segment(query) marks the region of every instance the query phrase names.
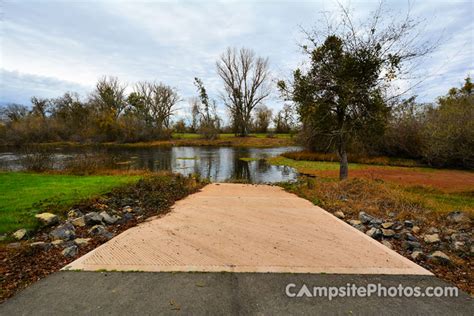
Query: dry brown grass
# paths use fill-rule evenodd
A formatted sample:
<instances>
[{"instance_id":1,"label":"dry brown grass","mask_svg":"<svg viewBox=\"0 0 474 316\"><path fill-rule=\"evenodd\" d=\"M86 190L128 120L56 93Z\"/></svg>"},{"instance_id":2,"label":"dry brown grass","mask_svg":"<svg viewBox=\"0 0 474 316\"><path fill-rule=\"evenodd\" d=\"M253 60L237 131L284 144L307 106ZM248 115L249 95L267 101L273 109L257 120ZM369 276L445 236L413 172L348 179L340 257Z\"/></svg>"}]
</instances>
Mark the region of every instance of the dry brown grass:
<instances>
[{"instance_id":1,"label":"dry brown grass","mask_svg":"<svg viewBox=\"0 0 474 316\"><path fill-rule=\"evenodd\" d=\"M292 184L284 185L285 188L307 199L331 212L340 210L351 216L357 217L358 213L362 211L382 218L393 217L400 220L416 218L421 221L431 222L435 218L439 218L441 214L427 207L425 201L399 188L380 182L364 179L350 179L343 181L335 181L327 179L303 178L303 180L297 184Z\"/></svg>"},{"instance_id":2,"label":"dry brown grass","mask_svg":"<svg viewBox=\"0 0 474 316\"><path fill-rule=\"evenodd\" d=\"M130 143L108 142L109 143L86 143L64 142L43 143L38 145L46 148L61 147L89 148L94 147L98 148L105 147L128 148L170 147L175 146L216 146L239 147L256 147L263 148L292 146L296 145L295 139L290 137L258 137L254 136L242 137L222 137L213 140L201 138L174 138L167 140L162 140L142 142Z\"/></svg>"},{"instance_id":3,"label":"dry brown grass","mask_svg":"<svg viewBox=\"0 0 474 316\"><path fill-rule=\"evenodd\" d=\"M351 179L340 181L324 178L315 178L301 177L299 182L291 184L289 183L281 184L285 189L313 202L330 212L343 211L346 216L345 220L352 219L358 219L359 212L363 211L384 220L410 220L421 228L421 233L416 236L422 241L422 235L427 233L430 228L436 228L440 230L441 237L446 241L450 234L448 230L468 232L472 230L471 224L458 224L447 221L446 213L440 212L433 208L431 204L432 200L414 192L408 191L402 186L366 179ZM451 258L452 264L446 265L429 262L425 259L417 262L441 278L456 285L463 290L474 294L474 277L472 270L474 263L469 253L461 254L449 248L442 249ZM401 240L390 240L396 251L411 260L410 252L403 248ZM423 244L423 250L427 255L437 249L436 245ZM471 211L471 220L474 215Z\"/></svg>"},{"instance_id":4,"label":"dry brown grass","mask_svg":"<svg viewBox=\"0 0 474 316\"><path fill-rule=\"evenodd\" d=\"M171 146L218 146L241 147L259 147L263 148L268 147L282 147L295 145L294 139L288 138L271 138L267 137L265 138L248 136L250 137L235 137L221 138L212 140L199 138L193 139L174 139L162 141L157 141L138 143L123 144L111 143L105 144L109 146L128 147L148 147Z\"/></svg>"}]
</instances>

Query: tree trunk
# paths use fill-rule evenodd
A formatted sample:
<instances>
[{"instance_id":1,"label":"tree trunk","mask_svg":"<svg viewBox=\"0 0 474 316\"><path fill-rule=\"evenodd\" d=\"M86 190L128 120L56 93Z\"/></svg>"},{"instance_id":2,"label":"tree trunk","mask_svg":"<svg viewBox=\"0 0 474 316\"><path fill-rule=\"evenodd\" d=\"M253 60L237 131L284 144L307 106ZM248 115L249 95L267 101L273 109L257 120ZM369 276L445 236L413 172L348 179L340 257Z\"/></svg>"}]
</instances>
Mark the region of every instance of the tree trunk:
<instances>
[{"instance_id":1,"label":"tree trunk","mask_svg":"<svg viewBox=\"0 0 474 316\"><path fill-rule=\"evenodd\" d=\"M338 150L338 154L340 161L339 179L342 180L347 179L348 175L348 161L347 156L346 147L344 143L341 143L339 146Z\"/></svg>"}]
</instances>

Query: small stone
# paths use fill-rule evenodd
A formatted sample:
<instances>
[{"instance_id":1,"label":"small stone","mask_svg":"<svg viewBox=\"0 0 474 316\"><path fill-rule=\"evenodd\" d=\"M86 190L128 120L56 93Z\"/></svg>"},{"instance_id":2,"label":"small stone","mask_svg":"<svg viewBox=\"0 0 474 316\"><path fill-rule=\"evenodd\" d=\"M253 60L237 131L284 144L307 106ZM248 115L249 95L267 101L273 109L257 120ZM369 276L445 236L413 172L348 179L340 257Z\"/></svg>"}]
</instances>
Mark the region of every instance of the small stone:
<instances>
[{"instance_id":1,"label":"small stone","mask_svg":"<svg viewBox=\"0 0 474 316\"><path fill-rule=\"evenodd\" d=\"M360 225L353 225L353 227L362 232L365 232L366 231L366 227L362 224L358 224Z\"/></svg>"},{"instance_id":2,"label":"small stone","mask_svg":"<svg viewBox=\"0 0 474 316\"><path fill-rule=\"evenodd\" d=\"M80 216L80 217L75 218L70 221L72 225L76 226L77 227L84 227L86 224L85 218L84 216Z\"/></svg>"},{"instance_id":3,"label":"small stone","mask_svg":"<svg viewBox=\"0 0 474 316\"><path fill-rule=\"evenodd\" d=\"M25 229L20 229L16 231L11 235L17 240L21 240L25 238L27 234L27 230Z\"/></svg>"},{"instance_id":4,"label":"small stone","mask_svg":"<svg viewBox=\"0 0 474 316\"><path fill-rule=\"evenodd\" d=\"M92 238L76 238L74 241L75 244L79 246L87 245L91 239Z\"/></svg>"},{"instance_id":5,"label":"small stone","mask_svg":"<svg viewBox=\"0 0 474 316\"><path fill-rule=\"evenodd\" d=\"M447 235L451 235L457 232L457 230L449 228L448 228L444 230L444 233Z\"/></svg>"},{"instance_id":6,"label":"small stone","mask_svg":"<svg viewBox=\"0 0 474 316\"><path fill-rule=\"evenodd\" d=\"M444 253L440 251L434 251L428 258L430 262L432 262L441 264L446 265L451 263L451 260L449 256L448 256Z\"/></svg>"},{"instance_id":7,"label":"small stone","mask_svg":"<svg viewBox=\"0 0 474 316\"><path fill-rule=\"evenodd\" d=\"M127 205L128 206L124 206L122 209L123 212L129 213L133 212L133 208Z\"/></svg>"},{"instance_id":8,"label":"small stone","mask_svg":"<svg viewBox=\"0 0 474 316\"><path fill-rule=\"evenodd\" d=\"M58 247L62 246L65 242L63 240L57 239L59 240L53 240L51 243L53 246Z\"/></svg>"},{"instance_id":9,"label":"small stone","mask_svg":"<svg viewBox=\"0 0 474 316\"><path fill-rule=\"evenodd\" d=\"M132 210L136 213L142 213L143 209L140 207L136 207Z\"/></svg>"},{"instance_id":10,"label":"small stone","mask_svg":"<svg viewBox=\"0 0 474 316\"><path fill-rule=\"evenodd\" d=\"M101 215L99 213L95 212L89 212L84 216L85 222L88 225L93 226L91 225L101 224L103 219Z\"/></svg>"},{"instance_id":11,"label":"small stone","mask_svg":"<svg viewBox=\"0 0 474 316\"><path fill-rule=\"evenodd\" d=\"M103 220L106 224L112 225L112 224L116 223L119 218L115 216L111 216L106 212L104 211L100 213L100 216L102 216Z\"/></svg>"},{"instance_id":12,"label":"small stone","mask_svg":"<svg viewBox=\"0 0 474 316\"><path fill-rule=\"evenodd\" d=\"M454 250L459 251L464 251L466 248L466 244L463 242L459 241L455 241L452 246Z\"/></svg>"},{"instance_id":13,"label":"small stone","mask_svg":"<svg viewBox=\"0 0 474 316\"><path fill-rule=\"evenodd\" d=\"M409 220L405 220L404 222L404 226L410 228L412 228L414 226L413 222Z\"/></svg>"},{"instance_id":14,"label":"small stone","mask_svg":"<svg viewBox=\"0 0 474 316\"><path fill-rule=\"evenodd\" d=\"M412 259L416 260L420 260L424 258L425 258L425 256L423 252L421 251L414 251L411 255Z\"/></svg>"},{"instance_id":15,"label":"small stone","mask_svg":"<svg viewBox=\"0 0 474 316\"><path fill-rule=\"evenodd\" d=\"M418 239L410 233L405 233L407 234L403 234L405 235L405 239L409 241L413 241L418 242Z\"/></svg>"},{"instance_id":16,"label":"small stone","mask_svg":"<svg viewBox=\"0 0 474 316\"><path fill-rule=\"evenodd\" d=\"M423 240L427 243L432 244L430 243L435 243L440 242L440 239L438 234L428 234L423 236Z\"/></svg>"},{"instance_id":17,"label":"small stone","mask_svg":"<svg viewBox=\"0 0 474 316\"><path fill-rule=\"evenodd\" d=\"M421 244L419 242L413 241L405 241L402 243L402 247L407 250L421 249Z\"/></svg>"},{"instance_id":18,"label":"small stone","mask_svg":"<svg viewBox=\"0 0 474 316\"><path fill-rule=\"evenodd\" d=\"M41 242L34 242L30 244L31 247L44 249L48 249L52 246L51 245L50 243L39 241Z\"/></svg>"},{"instance_id":19,"label":"small stone","mask_svg":"<svg viewBox=\"0 0 474 316\"><path fill-rule=\"evenodd\" d=\"M452 223L468 223L471 221L469 217L464 212L458 211L452 211L454 212L450 212L447 216L447 220Z\"/></svg>"},{"instance_id":20,"label":"small stone","mask_svg":"<svg viewBox=\"0 0 474 316\"><path fill-rule=\"evenodd\" d=\"M101 203L96 203L94 206L94 208L101 210L103 210L108 209L108 205Z\"/></svg>"},{"instance_id":21,"label":"small stone","mask_svg":"<svg viewBox=\"0 0 474 316\"><path fill-rule=\"evenodd\" d=\"M359 220L364 224L366 224L370 222L374 219L373 217L364 212L359 212Z\"/></svg>"},{"instance_id":22,"label":"small stone","mask_svg":"<svg viewBox=\"0 0 474 316\"><path fill-rule=\"evenodd\" d=\"M451 240L456 241L462 241L466 242L470 240L472 238L466 233L455 233L450 236L450 238Z\"/></svg>"},{"instance_id":23,"label":"small stone","mask_svg":"<svg viewBox=\"0 0 474 316\"><path fill-rule=\"evenodd\" d=\"M362 224L361 223L361 221L359 220L350 220L347 222L353 226L358 225Z\"/></svg>"},{"instance_id":24,"label":"small stone","mask_svg":"<svg viewBox=\"0 0 474 316\"><path fill-rule=\"evenodd\" d=\"M382 237L382 231L380 229L376 228L370 228L366 233L366 235L375 239L378 239Z\"/></svg>"},{"instance_id":25,"label":"small stone","mask_svg":"<svg viewBox=\"0 0 474 316\"><path fill-rule=\"evenodd\" d=\"M396 223L392 226L392 230L393 229L397 231L401 230L405 227L400 223Z\"/></svg>"},{"instance_id":26,"label":"small stone","mask_svg":"<svg viewBox=\"0 0 474 316\"><path fill-rule=\"evenodd\" d=\"M344 219L345 218L345 214L341 211L336 211L335 213L334 211L334 216L335 216L340 219Z\"/></svg>"},{"instance_id":27,"label":"small stone","mask_svg":"<svg viewBox=\"0 0 474 316\"><path fill-rule=\"evenodd\" d=\"M105 226L101 225L96 225L89 229L89 233L93 235L100 235L106 232L107 232Z\"/></svg>"},{"instance_id":28,"label":"small stone","mask_svg":"<svg viewBox=\"0 0 474 316\"><path fill-rule=\"evenodd\" d=\"M60 225L50 232L50 236L54 239L59 239L67 241L68 240L74 239L75 235L75 230L73 225L69 223L65 223L61 225Z\"/></svg>"},{"instance_id":29,"label":"small stone","mask_svg":"<svg viewBox=\"0 0 474 316\"><path fill-rule=\"evenodd\" d=\"M379 218L374 218L371 222L371 224L378 226L380 226L383 222L383 220Z\"/></svg>"},{"instance_id":30,"label":"small stone","mask_svg":"<svg viewBox=\"0 0 474 316\"><path fill-rule=\"evenodd\" d=\"M78 247L75 245L65 248L62 252L62 254L66 257L73 257L77 255L78 251Z\"/></svg>"},{"instance_id":31,"label":"small stone","mask_svg":"<svg viewBox=\"0 0 474 316\"><path fill-rule=\"evenodd\" d=\"M109 239L113 238L113 234L108 231L103 225L94 225L89 231L90 234L93 235L105 237Z\"/></svg>"},{"instance_id":32,"label":"small stone","mask_svg":"<svg viewBox=\"0 0 474 316\"><path fill-rule=\"evenodd\" d=\"M411 231L416 234L418 234L420 231L421 230L419 226L413 226Z\"/></svg>"},{"instance_id":33,"label":"small stone","mask_svg":"<svg viewBox=\"0 0 474 316\"><path fill-rule=\"evenodd\" d=\"M343 195L341 195L340 197L339 195L339 200L344 201L342 202L347 202L348 200L347 196Z\"/></svg>"},{"instance_id":34,"label":"small stone","mask_svg":"<svg viewBox=\"0 0 474 316\"><path fill-rule=\"evenodd\" d=\"M395 231L390 229L381 229L382 233L384 237L393 237L395 235Z\"/></svg>"},{"instance_id":35,"label":"small stone","mask_svg":"<svg viewBox=\"0 0 474 316\"><path fill-rule=\"evenodd\" d=\"M36 218L45 225L48 226L53 225L59 222L59 219L57 215L50 213L46 212L44 213L36 214L35 217Z\"/></svg>"},{"instance_id":36,"label":"small stone","mask_svg":"<svg viewBox=\"0 0 474 316\"><path fill-rule=\"evenodd\" d=\"M393 249L393 248L392 244L388 241L386 240L382 240L382 242L380 242L388 248L391 249Z\"/></svg>"},{"instance_id":37,"label":"small stone","mask_svg":"<svg viewBox=\"0 0 474 316\"><path fill-rule=\"evenodd\" d=\"M382 228L387 229L391 228L394 224L393 222L386 222L381 224Z\"/></svg>"},{"instance_id":38,"label":"small stone","mask_svg":"<svg viewBox=\"0 0 474 316\"><path fill-rule=\"evenodd\" d=\"M432 234L439 233L439 229L438 229L435 227L430 227L427 231L428 234Z\"/></svg>"},{"instance_id":39,"label":"small stone","mask_svg":"<svg viewBox=\"0 0 474 316\"><path fill-rule=\"evenodd\" d=\"M82 212L78 211L80 210L73 209L68 212L68 218L77 218L83 216Z\"/></svg>"},{"instance_id":40,"label":"small stone","mask_svg":"<svg viewBox=\"0 0 474 316\"><path fill-rule=\"evenodd\" d=\"M122 218L125 222L126 221L133 219L133 215L130 213L125 213Z\"/></svg>"}]
</instances>

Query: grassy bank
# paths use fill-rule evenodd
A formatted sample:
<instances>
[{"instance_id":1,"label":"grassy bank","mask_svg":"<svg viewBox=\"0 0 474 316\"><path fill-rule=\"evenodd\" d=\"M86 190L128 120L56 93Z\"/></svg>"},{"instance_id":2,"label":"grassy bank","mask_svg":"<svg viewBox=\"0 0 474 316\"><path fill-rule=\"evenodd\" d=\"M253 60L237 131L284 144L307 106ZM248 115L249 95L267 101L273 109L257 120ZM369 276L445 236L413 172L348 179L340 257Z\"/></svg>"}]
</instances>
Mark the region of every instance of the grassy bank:
<instances>
[{"instance_id":1,"label":"grassy bank","mask_svg":"<svg viewBox=\"0 0 474 316\"><path fill-rule=\"evenodd\" d=\"M425 209L441 212L449 212L455 210L462 210L474 214L474 173L467 171L437 169L414 167L373 166L369 164L349 163L349 179L363 179L378 185L379 189L383 187L387 195L403 196L408 203L422 205ZM280 156L267 159L269 163L276 165L283 165L295 168L302 174L319 178L322 186L335 181L338 176L339 162L295 160Z\"/></svg>"},{"instance_id":2,"label":"grassy bank","mask_svg":"<svg viewBox=\"0 0 474 316\"><path fill-rule=\"evenodd\" d=\"M277 134L270 136L266 134L252 134L246 137L239 137L232 134L220 134L218 138L213 140L204 139L200 134L184 133L177 133L172 135L172 139L129 143L110 142L100 143L88 143L66 142L53 142L36 144L47 148L64 147L87 148L94 147L135 148L163 147L184 146L213 146L236 147L252 147L263 148L278 147L293 146L297 145L294 137L289 134Z\"/></svg>"},{"instance_id":3,"label":"grassy bank","mask_svg":"<svg viewBox=\"0 0 474 316\"><path fill-rule=\"evenodd\" d=\"M136 175L104 175L82 176L51 174L17 173L11 172L0 173L0 234L10 232L20 228L33 229L37 223L33 215L40 210L47 208L53 212L57 212L70 205L83 199L102 194L111 190L112 188L137 181L141 177Z\"/></svg>"},{"instance_id":4,"label":"grassy bank","mask_svg":"<svg viewBox=\"0 0 474 316\"><path fill-rule=\"evenodd\" d=\"M175 202L197 191L207 183L197 178L168 173L145 174L138 182L135 178L124 178L119 180L119 177L104 178L100 181L101 185L97 186L98 180L91 177L80 177L83 181L67 176L63 176L57 181L52 182L52 178L41 175L42 181L35 179L31 180L41 186L29 186L34 191L41 190L43 185L53 186L66 192L63 179L67 179L82 190L84 198L79 204L68 201L69 207L64 209L64 213L71 209L75 210L74 215L61 216L59 225L49 226L42 226L19 242L11 243L0 243L0 303L20 290L58 270L119 234L128 229L142 223L151 217L166 213ZM116 218L115 222L102 221L102 230L92 230L96 222L69 227L69 221L80 218L90 212L95 212L99 214L107 213L110 217ZM60 239L72 239L68 241L63 240L53 244L54 237L50 234L60 226L72 231L72 238L64 237ZM63 253L71 247L75 249L72 253ZM16 174L18 180L28 175ZM87 182L95 188L84 188ZM108 193L97 195L97 192L108 191ZM119 182L124 185L114 188ZM53 185L58 182L63 185Z\"/></svg>"},{"instance_id":5,"label":"grassy bank","mask_svg":"<svg viewBox=\"0 0 474 316\"><path fill-rule=\"evenodd\" d=\"M348 158L350 163L357 163L374 165L389 166L414 167L424 167L424 165L416 160L393 157L382 156L376 157L370 157L363 155L359 155L351 153ZM291 159L301 161L336 162L340 161L336 153L321 153L306 151L295 151L282 154L283 157Z\"/></svg>"}]
</instances>

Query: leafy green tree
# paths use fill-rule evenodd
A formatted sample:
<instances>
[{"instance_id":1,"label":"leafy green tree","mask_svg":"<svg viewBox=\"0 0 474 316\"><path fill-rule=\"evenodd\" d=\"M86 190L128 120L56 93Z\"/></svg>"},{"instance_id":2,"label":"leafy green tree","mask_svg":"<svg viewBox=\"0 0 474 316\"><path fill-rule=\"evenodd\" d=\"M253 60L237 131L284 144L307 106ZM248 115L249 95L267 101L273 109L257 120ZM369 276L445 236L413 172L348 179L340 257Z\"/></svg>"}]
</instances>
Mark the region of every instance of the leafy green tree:
<instances>
[{"instance_id":1,"label":"leafy green tree","mask_svg":"<svg viewBox=\"0 0 474 316\"><path fill-rule=\"evenodd\" d=\"M295 126L295 123L294 112L292 108L289 104L285 104L281 110L277 112L273 120L275 128L275 132L278 133L290 133Z\"/></svg>"},{"instance_id":2,"label":"leafy green tree","mask_svg":"<svg viewBox=\"0 0 474 316\"><path fill-rule=\"evenodd\" d=\"M101 138L104 137L108 140L115 140L119 131L118 122L118 118L124 111L127 105L125 91L126 85L121 83L116 77L107 77L105 76L97 82L95 91L91 94L90 104L96 113L96 117L95 117Z\"/></svg>"},{"instance_id":3,"label":"leafy green tree","mask_svg":"<svg viewBox=\"0 0 474 316\"><path fill-rule=\"evenodd\" d=\"M324 33L316 31L307 33L309 45L302 47L310 58L308 69L295 69L293 81L289 84L283 81L278 82L279 89L296 104L309 146L323 140L328 150L335 149L340 159L340 179L348 178L348 146L354 139L382 133L390 109L385 98L385 93L391 82L402 73L406 62L429 52L431 48L420 43L421 47L413 46L414 38L419 34L412 34L417 24L408 17L400 23L384 21L381 9L375 11L372 21L361 23L358 27L353 21L348 11L341 6L342 20L336 28L329 23Z\"/></svg>"},{"instance_id":4,"label":"leafy green tree","mask_svg":"<svg viewBox=\"0 0 474 316\"><path fill-rule=\"evenodd\" d=\"M214 100L210 100L202 80L196 77L194 82L199 94L199 102L192 103L192 112L193 118L198 118L199 124L198 130L205 138L210 139L214 139L218 137L219 133L220 118L218 117L216 104Z\"/></svg>"}]
</instances>

